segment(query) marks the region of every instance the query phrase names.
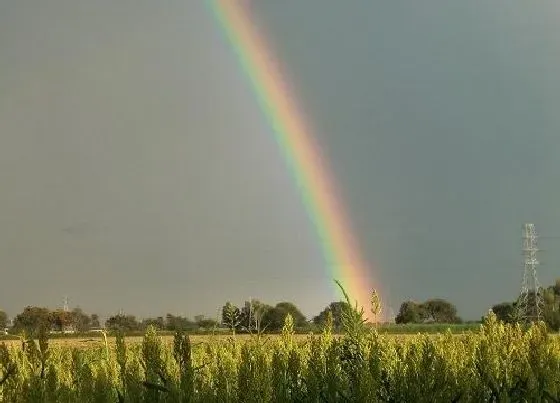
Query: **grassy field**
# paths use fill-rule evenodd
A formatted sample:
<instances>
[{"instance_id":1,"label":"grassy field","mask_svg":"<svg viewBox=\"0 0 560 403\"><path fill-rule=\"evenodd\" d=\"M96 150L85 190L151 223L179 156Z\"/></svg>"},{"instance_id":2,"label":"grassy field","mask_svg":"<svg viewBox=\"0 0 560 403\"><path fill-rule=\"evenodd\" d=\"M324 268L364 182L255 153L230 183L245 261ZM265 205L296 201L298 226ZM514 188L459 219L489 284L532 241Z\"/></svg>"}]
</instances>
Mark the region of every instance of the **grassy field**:
<instances>
[{"instance_id":1,"label":"grassy field","mask_svg":"<svg viewBox=\"0 0 560 403\"><path fill-rule=\"evenodd\" d=\"M95 347L103 347L105 343L104 337L100 336L88 337L90 336L78 336L74 337L67 337L48 340L51 347L80 348L87 349ZM250 342L257 337L247 334L239 334L234 336L222 334L216 335L202 335L189 335L193 347L203 343L216 343L229 342L232 338L238 343ZM125 336L126 343L132 345L137 345L142 343L144 336ZM166 334L159 337L163 344L167 346L171 346L173 342L174 336ZM21 346L22 342L18 339L10 339L8 340L0 341L0 343L4 343L8 346L16 347ZM266 334L261 336L261 340L277 341L281 339L281 335L277 334ZM296 334L292 337L298 342L306 341L309 335L303 334ZM110 348L114 348L116 343L116 336L107 336L107 343ZM406 338L413 336L413 334L392 334L390 336Z\"/></svg>"},{"instance_id":2,"label":"grassy field","mask_svg":"<svg viewBox=\"0 0 560 403\"><path fill-rule=\"evenodd\" d=\"M106 346L103 337L82 337L19 341L0 342L0 402L255 402L338 402L342 401L375 402L416 401L423 402L478 401L560 401L560 339L550 335L543 324L529 328L505 325L491 316L476 331L423 334L399 333L383 334L361 326L350 317L345 334L333 334L329 327L315 335L295 334L292 323L287 321L282 334L256 338L249 335L180 335L160 335L151 328L144 336L108 337Z\"/></svg>"},{"instance_id":3,"label":"grassy field","mask_svg":"<svg viewBox=\"0 0 560 403\"><path fill-rule=\"evenodd\" d=\"M434 335L445 333L448 329L454 334L463 334L470 331L477 331L481 324L421 325L412 325L387 325L378 327L377 331L381 334L391 335L397 337L405 337L418 334L429 334ZM105 344L103 336L99 333L93 333L84 335L54 335L50 337L49 343L53 346L67 346L85 348L92 346L100 346ZM228 340L233 336L228 332L221 329L217 333L194 334L189 335L193 345L205 342L216 342ZM16 346L22 343L18 336L11 335L0 337L0 342L5 342L7 345ZM137 332L132 335L126 336L127 343L135 344L143 342L143 334ZM165 344L171 344L173 340L173 332L164 331L157 334ZM235 335L236 341L241 342L250 341L257 336L244 333ZM304 340L308 338L310 333L296 333L293 337L297 340ZM281 334L265 334L260 337L267 339L274 340L279 338ZM114 335L107 336L107 343L113 347L116 339Z\"/></svg>"}]
</instances>

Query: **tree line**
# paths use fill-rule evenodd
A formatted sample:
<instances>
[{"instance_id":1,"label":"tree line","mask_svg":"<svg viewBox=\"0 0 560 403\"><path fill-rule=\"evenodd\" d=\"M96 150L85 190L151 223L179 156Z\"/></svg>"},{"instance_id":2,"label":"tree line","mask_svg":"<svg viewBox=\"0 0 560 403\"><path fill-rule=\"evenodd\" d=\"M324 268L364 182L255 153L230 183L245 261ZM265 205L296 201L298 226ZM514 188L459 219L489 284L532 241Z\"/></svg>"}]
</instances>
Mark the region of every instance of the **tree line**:
<instances>
[{"instance_id":1,"label":"tree line","mask_svg":"<svg viewBox=\"0 0 560 403\"><path fill-rule=\"evenodd\" d=\"M550 329L556 331L560 330L560 279L557 279L554 285L546 287L541 287L539 291L539 296L542 303L539 307L539 318L546 323ZM515 323L523 320L520 310L522 302L518 297L515 301L508 301L497 304L492 307L492 311L496 314L497 318L502 321L508 323ZM529 307L536 306L535 302L536 296L534 292L528 294L526 303ZM534 316L537 312L530 312Z\"/></svg>"},{"instance_id":2,"label":"tree line","mask_svg":"<svg viewBox=\"0 0 560 403\"><path fill-rule=\"evenodd\" d=\"M330 316L334 330L339 331L341 326L343 313L351 308L345 301L332 302L317 315L309 320L294 303L285 301L272 305L256 300L251 300L237 306L227 301L221 309L221 317L214 319L198 315L193 320L168 313L164 316L139 320L132 314L119 314L111 316L104 322L104 328L110 331L122 330L127 332L144 331L150 325L160 330L174 331L178 330L193 331L227 328L232 332L279 332L282 328L286 317L289 313L293 320L295 330L305 332L323 326ZM102 327L98 315L94 314L88 315L79 308L68 311L58 309L53 311L43 307L33 307L29 306L14 318L10 332L15 333L26 332L37 332L41 327L51 331L66 332L83 332ZM395 319L396 324L448 324L463 323L455 306L445 299L433 298L423 302L407 301L403 302ZM541 310L541 319L553 330L560 330L560 279L553 285L539 290L543 303ZM520 302L518 297L515 301L498 303L491 308L499 320L510 323L521 321L519 312ZM8 316L0 309L0 330L8 325Z\"/></svg>"},{"instance_id":3,"label":"tree line","mask_svg":"<svg viewBox=\"0 0 560 403\"><path fill-rule=\"evenodd\" d=\"M83 333L102 328L98 314L87 315L79 307L69 311L59 309L52 311L44 307L27 306L23 311L14 317L9 333L18 334L24 332L37 335L41 330L64 333ZM139 321L134 315L119 313L108 318L105 322L103 328L112 331L120 330L128 332L145 331L149 326L153 326L160 330L167 330L171 331L180 330L192 331L202 328L211 328L219 323L215 320L206 318L202 315L195 316L194 321L181 316L176 316L168 313L165 317L147 318ZM9 322L6 313L0 310L0 329L6 328Z\"/></svg>"},{"instance_id":4,"label":"tree line","mask_svg":"<svg viewBox=\"0 0 560 403\"><path fill-rule=\"evenodd\" d=\"M332 313L334 330L340 330L342 312L350 307L346 302L333 302L309 321L296 305L291 302L282 302L272 305L256 300L248 301L240 308L228 302L222 307L221 318L214 319L199 315L195 316L193 321L186 317L173 315L169 313L163 316L138 320L135 315L121 313L113 315L106 319L103 328L109 331L144 332L150 325L159 330L174 331L180 330L193 332L221 328L226 328L234 332L278 332L283 328L285 318L288 314L292 315L295 330L306 331L312 330L313 326L322 326L328 318L328 311ZM87 315L79 307L67 312L61 309L51 310L44 307L28 306L20 313L15 316L9 333L18 334L24 332L32 334L38 334L40 330L64 333L82 333L101 328L99 316L95 314ZM6 313L0 310L0 329L6 328L9 322Z\"/></svg>"},{"instance_id":5,"label":"tree line","mask_svg":"<svg viewBox=\"0 0 560 403\"><path fill-rule=\"evenodd\" d=\"M52 311L44 307L40 307L28 306L19 314L14 318L11 329L14 333L18 333L22 331L35 331L42 328L62 332L85 332L93 328L100 327L99 315L95 314L89 315L83 312L81 308L75 308L69 311L59 309ZM0 329L4 329L8 324L8 317L5 312L0 311Z\"/></svg>"},{"instance_id":6,"label":"tree line","mask_svg":"<svg viewBox=\"0 0 560 403\"><path fill-rule=\"evenodd\" d=\"M402 304L394 321L398 324L401 323L405 324L410 323L461 323L462 319L457 314L457 310L455 306L449 302L443 299L430 299L422 303L418 303L413 301L407 301Z\"/></svg>"}]
</instances>

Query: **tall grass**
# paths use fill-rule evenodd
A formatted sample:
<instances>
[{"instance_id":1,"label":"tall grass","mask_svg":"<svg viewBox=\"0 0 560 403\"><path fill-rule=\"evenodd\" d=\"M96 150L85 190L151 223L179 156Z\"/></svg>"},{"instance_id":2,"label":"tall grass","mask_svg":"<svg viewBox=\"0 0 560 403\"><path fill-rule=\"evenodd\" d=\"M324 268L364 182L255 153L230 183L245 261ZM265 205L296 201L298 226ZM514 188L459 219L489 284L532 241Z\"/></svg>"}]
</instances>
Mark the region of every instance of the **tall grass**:
<instances>
[{"instance_id":1,"label":"tall grass","mask_svg":"<svg viewBox=\"0 0 560 403\"><path fill-rule=\"evenodd\" d=\"M549 336L543 323L527 328L499 323L494 315L489 315L481 326L458 337L447 331L434 336L419 334L402 339L381 333L364 325L361 312L355 309L344 318L345 333L341 338L333 336L331 319L320 333L303 338L294 337L293 320L288 315L281 337L269 338L259 335L244 341L231 337L193 344L188 336L180 332L175 333L173 344L164 344L153 328L148 329L141 344L127 343L126 337L118 334L116 344L82 349L65 346L50 346L44 334L37 341L26 337L20 346L0 344L0 402L342 402L410 402L560 401L560 339Z\"/></svg>"}]
</instances>

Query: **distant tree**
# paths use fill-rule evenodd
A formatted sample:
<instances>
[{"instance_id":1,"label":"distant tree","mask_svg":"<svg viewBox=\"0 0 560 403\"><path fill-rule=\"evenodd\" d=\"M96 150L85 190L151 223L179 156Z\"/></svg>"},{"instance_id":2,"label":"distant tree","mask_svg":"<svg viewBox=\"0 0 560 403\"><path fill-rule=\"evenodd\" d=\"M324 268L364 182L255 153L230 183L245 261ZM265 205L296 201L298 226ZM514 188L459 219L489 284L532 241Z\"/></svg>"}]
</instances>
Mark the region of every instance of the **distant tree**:
<instances>
[{"instance_id":1,"label":"distant tree","mask_svg":"<svg viewBox=\"0 0 560 403\"><path fill-rule=\"evenodd\" d=\"M543 312L543 319L548 326L551 330L556 331L560 330L560 310L556 309L552 306L549 305L544 307Z\"/></svg>"},{"instance_id":2,"label":"distant tree","mask_svg":"<svg viewBox=\"0 0 560 403\"><path fill-rule=\"evenodd\" d=\"M263 317L263 323L267 323L267 330L276 331L283 329L285 319L289 313L292 316L294 327L303 327L307 325L306 318L294 304L290 302L280 302L274 307L266 311Z\"/></svg>"},{"instance_id":3,"label":"distant tree","mask_svg":"<svg viewBox=\"0 0 560 403\"><path fill-rule=\"evenodd\" d=\"M542 309L543 319L550 329L556 331L560 330L560 279L555 280L555 284L542 291L543 295L543 301L544 303Z\"/></svg>"},{"instance_id":4,"label":"distant tree","mask_svg":"<svg viewBox=\"0 0 560 403\"><path fill-rule=\"evenodd\" d=\"M156 318L148 318L144 319L140 325L140 328L144 330L144 329L148 329L149 326L153 326L156 330L161 330L165 329L165 322L163 317L158 317Z\"/></svg>"},{"instance_id":5,"label":"distant tree","mask_svg":"<svg viewBox=\"0 0 560 403\"><path fill-rule=\"evenodd\" d=\"M200 328L207 329L205 330L211 329L217 326L218 324L218 322L216 320L208 318L205 318L197 322Z\"/></svg>"},{"instance_id":6,"label":"distant tree","mask_svg":"<svg viewBox=\"0 0 560 403\"><path fill-rule=\"evenodd\" d=\"M422 309L426 312L427 315L426 320L437 323L460 323L461 321L457 314L457 310L455 306L449 302L443 299L429 299L421 305Z\"/></svg>"},{"instance_id":7,"label":"distant tree","mask_svg":"<svg viewBox=\"0 0 560 403\"><path fill-rule=\"evenodd\" d=\"M522 322L524 319L523 315L527 314L531 316L536 314L536 298L538 294L542 299L542 304L540 307L540 320L544 321L550 329L555 331L560 330L560 279L557 279L554 284L547 287L541 287L537 293L531 291L527 294L525 304L528 308L528 312L522 312L520 308L521 296L518 296L517 300L513 302L504 302L493 306L492 311L496 314L497 318L505 322L512 323Z\"/></svg>"},{"instance_id":8,"label":"distant tree","mask_svg":"<svg viewBox=\"0 0 560 403\"><path fill-rule=\"evenodd\" d=\"M254 307L253 302L245 301L244 305L241 309L240 316L240 322L241 327L249 331L255 327L254 322L255 324L254 315Z\"/></svg>"},{"instance_id":9,"label":"distant tree","mask_svg":"<svg viewBox=\"0 0 560 403\"><path fill-rule=\"evenodd\" d=\"M99 328L101 327L100 324L99 316L96 314L92 314L90 318L90 324L91 328Z\"/></svg>"},{"instance_id":10,"label":"distant tree","mask_svg":"<svg viewBox=\"0 0 560 403\"><path fill-rule=\"evenodd\" d=\"M406 301L401 304L399 311L394 321L398 324L417 323L421 323L425 320L427 315L422 305L417 303L413 301Z\"/></svg>"},{"instance_id":11,"label":"distant tree","mask_svg":"<svg viewBox=\"0 0 560 403\"><path fill-rule=\"evenodd\" d=\"M324 326L327 321L328 313L331 312L333 320L333 329L336 331L340 331L342 324L342 313L347 310L351 309L347 302L343 301L333 302L326 307L321 313L313 318L313 323L320 326Z\"/></svg>"},{"instance_id":12,"label":"distant tree","mask_svg":"<svg viewBox=\"0 0 560 403\"><path fill-rule=\"evenodd\" d=\"M60 332L68 330L74 330L74 318L71 312L64 311L64 310L59 309L49 313L49 317L50 327L55 330Z\"/></svg>"},{"instance_id":13,"label":"distant tree","mask_svg":"<svg viewBox=\"0 0 560 403\"><path fill-rule=\"evenodd\" d=\"M22 313L15 316L13 323L13 331L18 332L25 331L33 335L37 335L41 328L45 329L50 329L50 312L47 308L31 306L27 306Z\"/></svg>"},{"instance_id":14,"label":"distant tree","mask_svg":"<svg viewBox=\"0 0 560 403\"><path fill-rule=\"evenodd\" d=\"M8 322L8 316L6 313L6 312L0 310L0 330L4 330L5 327L6 329Z\"/></svg>"},{"instance_id":15,"label":"distant tree","mask_svg":"<svg viewBox=\"0 0 560 403\"><path fill-rule=\"evenodd\" d=\"M166 330L175 331L184 329L180 326L177 326L176 317L176 316L170 313L167 313L165 319Z\"/></svg>"},{"instance_id":16,"label":"distant tree","mask_svg":"<svg viewBox=\"0 0 560 403\"><path fill-rule=\"evenodd\" d=\"M250 331L255 331L259 332L267 329L267 323L264 323L263 320L268 310L272 309L272 307L256 299L251 301L246 301L244 306L241 310L241 326L245 327Z\"/></svg>"},{"instance_id":17,"label":"distant tree","mask_svg":"<svg viewBox=\"0 0 560 403\"><path fill-rule=\"evenodd\" d=\"M222 324L228 327L231 331L233 335L235 332L240 327L241 323L241 313L240 309L232 304L228 301L222 308Z\"/></svg>"},{"instance_id":18,"label":"distant tree","mask_svg":"<svg viewBox=\"0 0 560 403\"><path fill-rule=\"evenodd\" d=\"M284 318L285 318L288 312L285 311L276 307L272 307L271 309L267 310L263 316L262 323L266 325L266 330L274 332L275 331L281 330L284 322Z\"/></svg>"},{"instance_id":19,"label":"distant tree","mask_svg":"<svg viewBox=\"0 0 560 403\"><path fill-rule=\"evenodd\" d=\"M169 313L166 315L165 322L166 330L175 331L181 330L182 331L189 330L193 330L197 328L197 324L184 317L173 315Z\"/></svg>"},{"instance_id":20,"label":"distant tree","mask_svg":"<svg viewBox=\"0 0 560 403\"><path fill-rule=\"evenodd\" d=\"M461 320L457 313L456 307L449 302L443 299L430 299L420 304L413 301L406 301L402 303L398 314L395 319L396 324L417 323L423 323L427 322L438 323L460 323Z\"/></svg>"},{"instance_id":21,"label":"distant tree","mask_svg":"<svg viewBox=\"0 0 560 403\"><path fill-rule=\"evenodd\" d=\"M556 279L555 283L552 287L553 291L555 295L560 297L560 279Z\"/></svg>"},{"instance_id":22,"label":"distant tree","mask_svg":"<svg viewBox=\"0 0 560 403\"><path fill-rule=\"evenodd\" d=\"M131 331L135 331L140 329L140 325L137 321L134 315L127 315L119 314L110 317L106 322L106 327L110 330Z\"/></svg>"},{"instance_id":23,"label":"distant tree","mask_svg":"<svg viewBox=\"0 0 560 403\"><path fill-rule=\"evenodd\" d=\"M500 320L506 323L514 323L516 320L516 308L514 303L508 302L503 302L495 305L491 308L498 320Z\"/></svg>"},{"instance_id":24,"label":"distant tree","mask_svg":"<svg viewBox=\"0 0 560 403\"><path fill-rule=\"evenodd\" d=\"M92 320L90 316L84 313L81 308L77 307L72 310L71 314L73 325L77 332L85 332L89 330L92 325L91 324Z\"/></svg>"}]
</instances>

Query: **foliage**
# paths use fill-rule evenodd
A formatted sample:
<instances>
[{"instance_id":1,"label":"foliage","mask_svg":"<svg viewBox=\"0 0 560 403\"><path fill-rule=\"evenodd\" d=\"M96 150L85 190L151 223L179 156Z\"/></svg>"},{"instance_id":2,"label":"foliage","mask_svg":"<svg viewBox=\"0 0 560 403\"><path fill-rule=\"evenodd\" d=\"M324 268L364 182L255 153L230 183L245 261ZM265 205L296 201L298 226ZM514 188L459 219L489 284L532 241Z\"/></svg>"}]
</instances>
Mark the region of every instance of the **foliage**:
<instances>
[{"instance_id":1,"label":"foliage","mask_svg":"<svg viewBox=\"0 0 560 403\"><path fill-rule=\"evenodd\" d=\"M427 316L427 321L437 323L458 323L462 321L457 315L457 310L455 306L449 302L443 299L429 299L422 304L422 309L426 312Z\"/></svg>"},{"instance_id":2,"label":"foliage","mask_svg":"<svg viewBox=\"0 0 560 403\"><path fill-rule=\"evenodd\" d=\"M258 300L252 300L250 301L246 301L241 311L240 325L246 329L250 332L256 331L258 333L268 328L268 323L265 322L264 319L267 313L272 307Z\"/></svg>"},{"instance_id":3,"label":"foliage","mask_svg":"<svg viewBox=\"0 0 560 403\"><path fill-rule=\"evenodd\" d=\"M200 328L208 330L215 328L217 325L218 327L218 323L216 320L209 318L202 318L204 319L200 319L197 323Z\"/></svg>"},{"instance_id":4,"label":"foliage","mask_svg":"<svg viewBox=\"0 0 560 403\"><path fill-rule=\"evenodd\" d=\"M294 337L294 318L286 315L281 337L267 341L253 339L243 342L238 339L219 339L194 345L182 331L177 331L171 344L163 343L152 326L147 330L142 344L133 344L120 334L115 345L106 350L104 346L83 348L49 345L44 331L37 342L27 335L21 347L0 345L0 401L13 402L321 402L355 401L360 402L384 402L407 401L428 402L475 401L557 401L560 397L560 338L548 335L543 323L526 328L501 322L492 312L476 331L457 336L447 332L432 336L420 334L403 338L380 334L364 326L358 309L354 306L343 317L343 327L349 332L340 337L332 335L333 313L328 314L323 332L300 339Z\"/></svg>"},{"instance_id":5,"label":"foliage","mask_svg":"<svg viewBox=\"0 0 560 403\"><path fill-rule=\"evenodd\" d=\"M267 329L271 331L278 331L282 329L284 325L285 320L289 315L292 319L295 327L303 327L307 324L305 316L301 312L293 303L287 302L280 302L274 307L267 310L263 316L263 322L267 324Z\"/></svg>"},{"instance_id":6,"label":"foliage","mask_svg":"<svg viewBox=\"0 0 560 403\"><path fill-rule=\"evenodd\" d=\"M158 330L163 330L166 328L164 319L161 315L160 317L154 318L147 318L143 320L142 321L140 325L141 330L142 329L148 329L149 327L153 327L157 329Z\"/></svg>"},{"instance_id":7,"label":"foliage","mask_svg":"<svg viewBox=\"0 0 560 403\"><path fill-rule=\"evenodd\" d=\"M8 323L8 316L4 311L0 310L0 332L4 330L6 327Z\"/></svg>"},{"instance_id":8,"label":"foliage","mask_svg":"<svg viewBox=\"0 0 560 403\"><path fill-rule=\"evenodd\" d=\"M544 317L543 319L550 329L557 331L560 330L560 278L555 283L555 284L543 290L543 298L544 302L543 313Z\"/></svg>"},{"instance_id":9,"label":"foliage","mask_svg":"<svg viewBox=\"0 0 560 403\"><path fill-rule=\"evenodd\" d=\"M47 327L51 327L51 318L50 311L46 308L37 307L31 306L27 306L23 312L17 315L14 319L13 324L13 328L19 332L24 331L28 333L37 333L40 328Z\"/></svg>"},{"instance_id":10,"label":"foliage","mask_svg":"<svg viewBox=\"0 0 560 403\"><path fill-rule=\"evenodd\" d=\"M187 318L181 316L177 316L167 313L165 322L166 330L173 331L178 331L193 330L197 328L197 324Z\"/></svg>"},{"instance_id":11,"label":"foliage","mask_svg":"<svg viewBox=\"0 0 560 403\"><path fill-rule=\"evenodd\" d=\"M427 322L436 323L460 323L461 319L457 315L457 311L455 306L447 301L442 299L429 299L422 303L417 303L413 301L406 301L402 303L398 314L395 319L396 323L423 323Z\"/></svg>"},{"instance_id":12,"label":"foliage","mask_svg":"<svg viewBox=\"0 0 560 403\"><path fill-rule=\"evenodd\" d=\"M84 313L80 308L76 308L71 311L65 311L60 309L52 311L45 307L27 306L24 310L14 318L12 333L20 333L24 331L30 333L36 333L43 327L49 330L61 332L86 332L92 327L99 327L99 320L96 314L90 316Z\"/></svg>"},{"instance_id":13,"label":"foliage","mask_svg":"<svg viewBox=\"0 0 560 403\"><path fill-rule=\"evenodd\" d=\"M73 315L69 312L61 310L56 310L48 314L48 321L53 329L54 330L62 332L68 329L73 325L74 321Z\"/></svg>"},{"instance_id":14,"label":"foliage","mask_svg":"<svg viewBox=\"0 0 560 403\"><path fill-rule=\"evenodd\" d=\"M554 285L544 288L539 288L538 293L542 298L543 304L541 308L542 319L551 330L556 331L560 330L560 279L557 279ZM504 302L493 306L492 310L496 315L498 319L506 323L514 323L522 320L519 310L519 298L515 302ZM534 306L536 296L534 291L528 294L528 306Z\"/></svg>"},{"instance_id":15,"label":"foliage","mask_svg":"<svg viewBox=\"0 0 560 403\"><path fill-rule=\"evenodd\" d=\"M413 301L406 301L401 304L398 314L395 319L396 324L419 323L423 323L426 317L426 315L422 308L420 304Z\"/></svg>"},{"instance_id":16,"label":"foliage","mask_svg":"<svg viewBox=\"0 0 560 403\"><path fill-rule=\"evenodd\" d=\"M99 316L96 314L92 314L90 320L90 324L91 328L100 328L100 323Z\"/></svg>"},{"instance_id":17,"label":"foliage","mask_svg":"<svg viewBox=\"0 0 560 403\"><path fill-rule=\"evenodd\" d=\"M118 314L108 318L105 324L105 327L110 330L119 331L132 331L140 329L140 323L137 321L135 316L133 315Z\"/></svg>"},{"instance_id":18,"label":"foliage","mask_svg":"<svg viewBox=\"0 0 560 403\"><path fill-rule=\"evenodd\" d=\"M333 335L335 323L334 309L325 309L322 332L298 339L294 336L297 320L289 311L284 317L281 337L274 339L255 337L243 342L238 338L214 338L201 343L193 343L181 329L177 330L172 343L164 343L153 326L148 326L141 344L130 343L120 330L115 343L80 348L66 345L51 345L47 339L50 320L40 321L36 331L23 333L21 346L0 344L0 402L26 403L31 402L345 402L552 402L560 400L560 337L549 335L543 322L528 327L501 321L492 310L477 328L459 335L452 334L452 329L468 325L430 325L442 332L436 335L419 334L403 337L382 334L383 327L374 328L366 323L363 309L353 302L341 286L345 301L340 312L340 328L344 331L341 337ZM262 303L246 319L261 323L273 308ZM42 310L31 310L31 314L19 319L19 325L30 324L22 319L45 318ZM428 309L423 313L425 320L454 312ZM555 313L556 285L551 287L548 305L551 313ZM399 325L399 329L420 329L428 324ZM254 320L254 312L265 313Z\"/></svg>"},{"instance_id":19,"label":"foliage","mask_svg":"<svg viewBox=\"0 0 560 403\"><path fill-rule=\"evenodd\" d=\"M337 331L341 330L342 326L342 313L346 310L350 309L350 305L344 301L340 301L338 302L333 302L326 307L321 313L313 318L313 323L320 326L324 326L327 322L329 314L332 315L333 325L333 330Z\"/></svg>"},{"instance_id":20,"label":"foliage","mask_svg":"<svg viewBox=\"0 0 560 403\"><path fill-rule=\"evenodd\" d=\"M235 306L228 301L222 308L222 324L227 327L231 330L232 334L235 334L235 331L239 329L241 324L241 312L237 306Z\"/></svg>"},{"instance_id":21,"label":"foliage","mask_svg":"<svg viewBox=\"0 0 560 403\"><path fill-rule=\"evenodd\" d=\"M492 307L492 312L496 315L497 319L506 323L514 323L516 320L516 307L514 303L508 302L497 304Z\"/></svg>"}]
</instances>

